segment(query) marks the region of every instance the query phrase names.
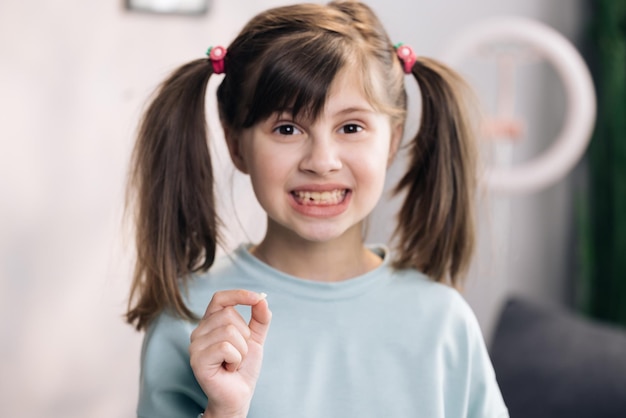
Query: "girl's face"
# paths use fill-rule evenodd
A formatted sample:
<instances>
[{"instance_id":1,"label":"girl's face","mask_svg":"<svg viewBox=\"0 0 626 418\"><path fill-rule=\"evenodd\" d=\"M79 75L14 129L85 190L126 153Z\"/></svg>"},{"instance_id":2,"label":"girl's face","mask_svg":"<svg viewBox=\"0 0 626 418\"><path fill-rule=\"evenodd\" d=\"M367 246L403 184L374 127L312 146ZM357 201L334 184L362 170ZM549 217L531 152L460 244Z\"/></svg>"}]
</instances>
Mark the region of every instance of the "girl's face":
<instances>
[{"instance_id":1,"label":"girl's face","mask_svg":"<svg viewBox=\"0 0 626 418\"><path fill-rule=\"evenodd\" d=\"M256 197L268 215L268 234L288 234L308 241L321 242L333 240L356 228L360 231L361 222L374 208L382 194L386 171L401 138L402 128L392 126L388 115L375 111L365 96L358 78L345 69L339 73L333 83L323 111L316 120L294 119L290 113L276 114L246 130L237 138L228 138L229 147L235 164L240 170L250 175Z\"/></svg>"}]
</instances>

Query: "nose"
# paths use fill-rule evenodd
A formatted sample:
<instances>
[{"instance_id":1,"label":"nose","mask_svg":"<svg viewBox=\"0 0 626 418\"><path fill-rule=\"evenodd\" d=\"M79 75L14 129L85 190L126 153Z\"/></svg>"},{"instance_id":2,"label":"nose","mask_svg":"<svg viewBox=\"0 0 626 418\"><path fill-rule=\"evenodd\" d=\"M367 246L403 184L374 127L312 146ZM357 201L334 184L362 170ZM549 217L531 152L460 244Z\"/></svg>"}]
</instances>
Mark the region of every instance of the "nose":
<instances>
[{"instance_id":1,"label":"nose","mask_svg":"<svg viewBox=\"0 0 626 418\"><path fill-rule=\"evenodd\" d=\"M338 170L342 168L342 163L338 146L331 136L318 136L309 139L306 152L301 161L300 168L303 171L323 176Z\"/></svg>"}]
</instances>

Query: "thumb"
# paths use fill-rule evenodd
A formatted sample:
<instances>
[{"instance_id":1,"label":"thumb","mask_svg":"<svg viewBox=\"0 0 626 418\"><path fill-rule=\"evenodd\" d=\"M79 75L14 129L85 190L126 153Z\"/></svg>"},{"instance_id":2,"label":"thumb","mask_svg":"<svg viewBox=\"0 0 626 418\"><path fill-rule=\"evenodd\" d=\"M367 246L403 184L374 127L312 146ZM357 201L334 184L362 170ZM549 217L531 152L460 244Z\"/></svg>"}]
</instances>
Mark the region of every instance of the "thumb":
<instances>
[{"instance_id":1,"label":"thumb","mask_svg":"<svg viewBox=\"0 0 626 418\"><path fill-rule=\"evenodd\" d=\"M251 307L251 318L249 324L249 328L251 332L251 339L261 345L263 345L271 322L272 314L269 308L267 300L264 298Z\"/></svg>"}]
</instances>

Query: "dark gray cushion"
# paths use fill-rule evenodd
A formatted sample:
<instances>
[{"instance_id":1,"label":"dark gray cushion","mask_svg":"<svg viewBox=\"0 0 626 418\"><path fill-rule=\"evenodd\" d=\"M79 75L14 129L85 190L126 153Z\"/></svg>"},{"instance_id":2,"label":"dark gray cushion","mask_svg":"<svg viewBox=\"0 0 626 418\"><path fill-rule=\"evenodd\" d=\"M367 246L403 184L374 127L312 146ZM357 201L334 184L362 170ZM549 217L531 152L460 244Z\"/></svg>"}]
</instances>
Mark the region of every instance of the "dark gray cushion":
<instances>
[{"instance_id":1,"label":"dark gray cushion","mask_svg":"<svg viewBox=\"0 0 626 418\"><path fill-rule=\"evenodd\" d=\"M490 352L500 387L512 418L626 418L626 330L590 321L570 313L544 307L518 299L510 299L505 306L495 332Z\"/></svg>"}]
</instances>

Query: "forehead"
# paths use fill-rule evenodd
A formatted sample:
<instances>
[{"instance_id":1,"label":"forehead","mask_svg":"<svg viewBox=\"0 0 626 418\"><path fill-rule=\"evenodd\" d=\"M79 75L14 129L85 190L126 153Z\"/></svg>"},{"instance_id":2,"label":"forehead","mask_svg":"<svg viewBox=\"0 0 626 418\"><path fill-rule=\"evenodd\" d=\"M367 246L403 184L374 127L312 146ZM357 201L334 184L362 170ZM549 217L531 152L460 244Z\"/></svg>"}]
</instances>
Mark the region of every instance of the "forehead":
<instances>
[{"instance_id":1,"label":"forehead","mask_svg":"<svg viewBox=\"0 0 626 418\"><path fill-rule=\"evenodd\" d=\"M241 88L229 88L224 91L238 91L236 95L222 97L232 103L225 108L235 110L229 120L233 122L233 129L248 128L276 113L288 112L297 117L314 120L325 110L327 101L332 94L343 96L349 92L352 97L365 98L372 108L391 115L397 106L385 79L388 75L382 69L382 65L367 50L342 37L330 34L324 34L318 37L291 37L278 41L266 50L254 73L247 80L242 76Z\"/></svg>"},{"instance_id":2,"label":"forehead","mask_svg":"<svg viewBox=\"0 0 626 418\"><path fill-rule=\"evenodd\" d=\"M377 111L378 107L372 97L368 94L366 86L363 79L363 75L359 69L353 65L346 65L336 75L331 84L323 109L324 113L332 114L354 110Z\"/></svg>"},{"instance_id":3,"label":"forehead","mask_svg":"<svg viewBox=\"0 0 626 418\"><path fill-rule=\"evenodd\" d=\"M243 82L249 86L242 89L239 101L244 107L237 106L243 111L243 128L249 127L276 112L288 111L314 118L322 111L331 85L337 74L347 61L345 43L345 39L329 34L313 37L306 34L301 36L290 36L278 40L267 49L258 63L254 76Z\"/></svg>"},{"instance_id":4,"label":"forehead","mask_svg":"<svg viewBox=\"0 0 626 418\"><path fill-rule=\"evenodd\" d=\"M388 105L389 99L382 85L376 86L376 80L380 79L380 74L372 74L372 69L353 63L342 66L330 81L323 98L317 111L310 111L309 103L305 104L304 109L300 108L295 110L291 107L273 109L273 114L286 112L296 118L313 121L325 116L330 116L342 113L348 113L360 111L388 114Z\"/></svg>"}]
</instances>

